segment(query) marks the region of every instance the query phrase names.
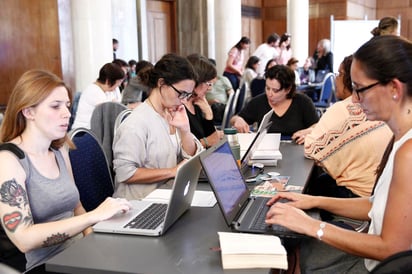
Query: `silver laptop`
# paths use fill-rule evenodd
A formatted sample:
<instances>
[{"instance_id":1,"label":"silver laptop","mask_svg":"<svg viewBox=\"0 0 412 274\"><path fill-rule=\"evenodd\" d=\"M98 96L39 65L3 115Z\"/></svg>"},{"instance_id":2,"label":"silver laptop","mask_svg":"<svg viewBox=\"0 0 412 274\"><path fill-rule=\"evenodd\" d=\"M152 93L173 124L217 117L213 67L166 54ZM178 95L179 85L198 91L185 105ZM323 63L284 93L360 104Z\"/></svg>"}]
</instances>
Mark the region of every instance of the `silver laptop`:
<instances>
[{"instance_id":1,"label":"silver laptop","mask_svg":"<svg viewBox=\"0 0 412 274\"><path fill-rule=\"evenodd\" d=\"M273 114L273 110L271 110L265 114L253 139L245 153L243 155L241 161L241 166L240 170L245 178L252 178L254 177L263 171L262 167L257 166L253 164L252 158L259 145L263 139L272 123L271 120Z\"/></svg>"},{"instance_id":2,"label":"silver laptop","mask_svg":"<svg viewBox=\"0 0 412 274\"><path fill-rule=\"evenodd\" d=\"M203 168L209 179L209 182L214 193L227 225L236 231L243 232L273 234L282 237L302 237L303 235L294 232L284 227L277 225L267 225L265 222L265 217L269 208L266 204L270 198L250 196L250 192L244 178L241 173L227 141L224 141L210 148L199 156ZM316 210L306 212L311 216L320 220L319 212Z\"/></svg>"},{"instance_id":3,"label":"silver laptop","mask_svg":"<svg viewBox=\"0 0 412 274\"><path fill-rule=\"evenodd\" d=\"M169 203L159 203L151 201L137 200L132 200L133 209L124 214L120 213L110 219L98 223L93 226L93 230L96 232L131 234L150 236L159 236L165 233L170 226L175 223L180 216L188 209L190 208L196 188L201 167L198 154L190 159L178 169L174 182Z\"/></svg>"}]
</instances>

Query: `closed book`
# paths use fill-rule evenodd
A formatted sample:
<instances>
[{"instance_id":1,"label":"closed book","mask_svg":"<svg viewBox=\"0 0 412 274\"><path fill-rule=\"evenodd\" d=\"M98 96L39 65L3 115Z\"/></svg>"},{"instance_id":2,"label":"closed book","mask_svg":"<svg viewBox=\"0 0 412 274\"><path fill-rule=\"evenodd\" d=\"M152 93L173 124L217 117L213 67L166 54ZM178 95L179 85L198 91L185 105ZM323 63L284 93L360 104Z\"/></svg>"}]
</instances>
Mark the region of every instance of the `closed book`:
<instances>
[{"instance_id":1,"label":"closed book","mask_svg":"<svg viewBox=\"0 0 412 274\"><path fill-rule=\"evenodd\" d=\"M287 253L278 236L269 235L244 233L218 232L221 250L222 264L224 269L237 269L260 268L267 268L286 269L288 268L287 257Z\"/></svg>"}]
</instances>

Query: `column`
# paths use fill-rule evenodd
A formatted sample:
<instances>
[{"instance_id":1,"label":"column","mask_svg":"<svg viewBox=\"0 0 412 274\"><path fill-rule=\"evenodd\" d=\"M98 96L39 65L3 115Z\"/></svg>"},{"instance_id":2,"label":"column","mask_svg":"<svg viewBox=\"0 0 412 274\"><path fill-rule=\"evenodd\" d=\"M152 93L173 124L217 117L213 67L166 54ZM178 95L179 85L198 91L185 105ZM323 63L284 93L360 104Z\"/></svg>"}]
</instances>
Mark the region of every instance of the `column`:
<instances>
[{"instance_id":1,"label":"column","mask_svg":"<svg viewBox=\"0 0 412 274\"><path fill-rule=\"evenodd\" d=\"M131 59L134 59L138 61L139 57L138 46L138 41L137 18L136 14L137 10L136 6L137 4L135 0L124 0L120 1L116 0L111 0L112 21L112 30L113 38L116 38L119 42L119 47L117 51L117 58L122 59L127 62Z\"/></svg>"},{"instance_id":2,"label":"column","mask_svg":"<svg viewBox=\"0 0 412 274\"><path fill-rule=\"evenodd\" d=\"M310 55L308 51L309 49L308 43L309 43L309 0L287 0L287 30L292 36L292 44L293 56L299 60L299 66L303 65L305 59Z\"/></svg>"},{"instance_id":3,"label":"column","mask_svg":"<svg viewBox=\"0 0 412 274\"><path fill-rule=\"evenodd\" d=\"M80 0L71 0L72 18L73 39L74 49L74 62L76 91L83 91L87 86L98 78L100 68L106 63L111 62L113 58L112 51L112 25L111 0L90 0L86 1Z\"/></svg>"},{"instance_id":4,"label":"column","mask_svg":"<svg viewBox=\"0 0 412 274\"><path fill-rule=\"evenodd\" d=\"M220 0L214 2L215 24L215 58L216 60L218 73L222 74L224 69L227 58L227 54L230 49L241 39L242 34L241 7L241 0Z\"/></svg>"}]
</instances>

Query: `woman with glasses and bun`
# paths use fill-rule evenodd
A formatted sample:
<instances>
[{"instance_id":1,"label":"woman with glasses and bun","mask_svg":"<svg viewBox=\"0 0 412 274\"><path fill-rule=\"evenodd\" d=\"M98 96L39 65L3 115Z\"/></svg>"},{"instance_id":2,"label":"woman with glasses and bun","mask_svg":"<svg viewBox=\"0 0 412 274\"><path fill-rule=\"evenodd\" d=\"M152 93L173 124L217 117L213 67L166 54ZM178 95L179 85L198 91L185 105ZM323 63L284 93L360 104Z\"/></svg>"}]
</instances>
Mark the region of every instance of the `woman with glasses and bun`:
<instances>
[{"instance_id":1,"label":"woman with glasses and bun","mask_svg":"<svg viewBox=\"0 0 412 274\"><path fill-rule=\"evenodd\" d=\"M183 103L185 106L189 120L192 133L200 140L200 141L205 149L219 142L222 136L222 132L216 130L213 119L213 111L206 98L206 94L211 90L216 79L217 73L215 66L205 57L198 54L192 54L187 57L189 61L198 75L198 79L191 97Z\"/></svg>"},{"instance_id":2,"label":"woman with glasses and bun","mask_svg":"<svg viewBox=\"0 0 412 274\"><path fill-rule=\"evenodd\" d=\"M186 58L173 54L166 54L151 68L139 74L142 84L147 86L150 90L148 98L134 110L117 129L113 144L115 180L115 191L114 196L130 199L141 199L157 188L175 177L177 169L189 158L202 150L202 145L191 132L188 117L183 103L191 97L198 77L191 64Z\"/></svg>"},{"instance_id":3,"label":"woman with glasses and bun","mask_svg":"<svg viewBox=\"0 0 412 274\"><path fill-rule=\"evenodd\" d=\"M394 136L387 148L377 171L377 180L371 197L349 198L332 198L284 192L278 194L269 201L270 209L266 217L266 224L277 224L311 237L301 242L300 249L300 266L302 273L369 273L384 259L394 254L411 249L412 239L412 204L410 200L412 193L411 175L412 157L412 42L397 36L386 35L373 38L360 47L354 54L350 72L353 85L353 103L359 103L368 120L386 122ZM317 208L326 210L336 215L370 222L368 233L361 233L311 218L301 210L311 208ZM285 203L276 203L282 198L290 201Z\"/></svg>"}]
</instances>

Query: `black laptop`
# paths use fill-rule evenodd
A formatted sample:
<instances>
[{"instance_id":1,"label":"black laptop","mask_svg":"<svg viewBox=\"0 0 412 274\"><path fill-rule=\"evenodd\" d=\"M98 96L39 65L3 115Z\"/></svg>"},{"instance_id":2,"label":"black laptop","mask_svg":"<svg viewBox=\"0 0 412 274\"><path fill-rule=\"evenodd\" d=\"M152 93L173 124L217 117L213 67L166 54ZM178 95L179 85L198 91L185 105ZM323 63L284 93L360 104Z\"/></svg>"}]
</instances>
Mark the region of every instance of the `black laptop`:
<instances>
[{"instance_id":1,"label":"black laptop","mask_svg":"<svg viewBox=\"0 0 412 274\"><path fill-rule=\"evenodd\" d=\"M303 235L294 232L284 227L277 225L267 225L265 222L265 217L269 208L266 204L270 198L264 197L251 197L250 192L243 176L227 142L223 141L209 149L200 155L200 160L216 198L226 222L233 230L241 232L256 233L273 234L282 237L302 237ZM314 218L320 219L319 212L316 210L306 212Z\"/></svg>"}]
</instances>

